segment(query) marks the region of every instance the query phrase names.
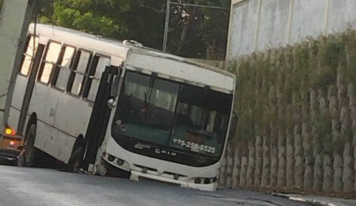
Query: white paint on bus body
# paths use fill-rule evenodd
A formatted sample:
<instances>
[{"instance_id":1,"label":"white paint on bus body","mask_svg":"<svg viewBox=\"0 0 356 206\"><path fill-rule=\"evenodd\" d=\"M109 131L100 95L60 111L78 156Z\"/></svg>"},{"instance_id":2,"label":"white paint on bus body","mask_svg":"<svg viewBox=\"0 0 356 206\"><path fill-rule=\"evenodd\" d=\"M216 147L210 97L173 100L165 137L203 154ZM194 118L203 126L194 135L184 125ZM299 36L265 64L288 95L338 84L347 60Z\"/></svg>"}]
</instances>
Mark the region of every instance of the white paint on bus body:
<instances>
[{"instance_id":1,"label":"white paint on bus body","mask_svg":"<svg viewBox=\"0 0 356 206\"><path fill-rule=\"evenodd\" d=\"M128 56L127 61L127 65L137 68L140 68L161 74L167 75L171 77L175 77L189 82L206 85L215 88L219 88L231 93L234 88L234 81L233 77L211 70L206 69L202 71L202 68L196 65L187 63L182 60L178 61L170 58L163 58L157 55L149 55L142 53L136 53L133 50Z\"/></svg>"}]
</instances>

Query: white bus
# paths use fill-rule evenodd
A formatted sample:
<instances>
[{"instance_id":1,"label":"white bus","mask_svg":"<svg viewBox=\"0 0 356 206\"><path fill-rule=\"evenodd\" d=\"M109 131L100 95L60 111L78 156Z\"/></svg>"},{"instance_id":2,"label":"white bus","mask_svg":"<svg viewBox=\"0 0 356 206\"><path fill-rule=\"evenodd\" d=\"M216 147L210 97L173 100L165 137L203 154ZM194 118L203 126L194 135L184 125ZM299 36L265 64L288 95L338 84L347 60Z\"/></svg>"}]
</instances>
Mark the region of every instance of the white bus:
<instances>
[{"instance_id":1,"label":"white bus","mask_svg":"<svg viewBox=\"0 0 356 206\"><path fill-rule=\"evenodd\" d=\"M230 123L234 119L232 111L235 85L234 75L212 67L176 56L149 49L133 41L118 42L63 28L48 25L32 24L29 29L27 44L23 57L22 65L18 73L9 117L8 126L16 130L17 134L24 137L25 142L23 156L25 166L32 166L41 161L44 154L68 165L69 171L84 171L91 174L126 176L133 180L144 178L167 182L190 188L212 191L216 189L221 159L226 145Z\"/></svg>"}]
</instances>

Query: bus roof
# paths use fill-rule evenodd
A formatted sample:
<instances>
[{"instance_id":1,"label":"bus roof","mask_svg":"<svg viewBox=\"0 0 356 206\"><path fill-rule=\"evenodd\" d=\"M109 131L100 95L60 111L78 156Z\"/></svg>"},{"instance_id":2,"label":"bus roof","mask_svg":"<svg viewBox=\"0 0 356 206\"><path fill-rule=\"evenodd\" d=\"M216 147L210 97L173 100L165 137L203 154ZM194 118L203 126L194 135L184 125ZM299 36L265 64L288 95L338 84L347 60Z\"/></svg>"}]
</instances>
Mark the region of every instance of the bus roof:
<instances>
[{"instance_id":1,"label":"bus roof","mask_svg":"<svg viewBox=\"0 0 356 206\"><path fill-rule=\"evenodd\" d=\"M111 55L123 57L128 53L129 49L131 53L143 54L160 58L165 58L181 62L198 66L219 73L229 76L235 79L235 75L226 71L217 68L207 64L174 55L170 54L154 49L147 47L140 47L124 44L123 41L109 39L94 35L70 29L51 25L41 24L36 24L32 23L29 28L29 33L34 35L43 36L55 41L59 41L83 48L91 49L111 56Z\"/></svg>"}]
</instances>

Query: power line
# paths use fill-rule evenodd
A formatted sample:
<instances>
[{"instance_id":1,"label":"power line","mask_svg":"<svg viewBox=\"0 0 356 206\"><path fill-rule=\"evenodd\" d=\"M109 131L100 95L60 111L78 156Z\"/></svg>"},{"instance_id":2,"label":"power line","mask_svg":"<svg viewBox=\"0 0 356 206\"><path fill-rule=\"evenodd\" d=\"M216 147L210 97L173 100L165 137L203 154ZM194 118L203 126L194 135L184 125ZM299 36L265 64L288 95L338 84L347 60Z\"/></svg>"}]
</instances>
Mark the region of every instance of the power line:
<instances>
[{"instance_id":1,"label":"power line","mask_svg":"<svg viewBox=\"0 0 356 206\"><path fill-rule=\"evenodd\" d=\"M204 5L192 4L186 3L170 2L170 4L175 5L189 6L194 7L208 8L215 9L229 10L229 8L214 6Z\"/></svg>"},{"instance_id":2,"label":"power line","mask_svg":"<svg viewBox=\"0 0 356 206\"><path fill-rule=\"evenodd\" d=\"M184 3L172 2L169 0L167 0L166 9L165 24L164 33L162 50L163 50L165 53L167 49L168 35L169 25L170 9L171 5L179 5L183 6L196 7L214 9L229 10L229 8L220 7L216 6L203 5Z\"/></svg>"}]
</instances>

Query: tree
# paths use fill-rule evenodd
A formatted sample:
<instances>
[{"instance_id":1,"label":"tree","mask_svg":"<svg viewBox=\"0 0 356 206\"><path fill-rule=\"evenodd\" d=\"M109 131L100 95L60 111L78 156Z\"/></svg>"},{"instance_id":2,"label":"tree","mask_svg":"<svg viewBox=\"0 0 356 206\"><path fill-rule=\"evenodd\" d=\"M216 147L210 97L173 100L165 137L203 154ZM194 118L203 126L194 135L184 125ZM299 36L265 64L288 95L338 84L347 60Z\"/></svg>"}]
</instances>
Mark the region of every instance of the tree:
<instances>
[{"instance_id":1,"label":"tree","mask_svg":"<svg viewBox=\"0 0 356 206\"><path fill-rule=\"evenodd\" d=\"M137 40L147 46L158 49L162 48L163 33L166 7L166 0L54 0L50 1L46 0L39 0L39 5L41 9L39 15L39 22L44 23L52 24L120 40L129 39ZM202 58L223 59L225 54L227 31L229 14L229 10L213 10L194 7L178 6L172 6L171 9L169 36L168 52L191 58ZM230 0L171 0L182 3L185 3L220 6L228 8L230 4Z\"/></svg>"},{"instance_id":2,"label":"tree","mask_svg":"<svg viewBox=\"0 0 356 206\"><path fill-rule=\"evenodd\" d=\"M172 32L173 39L179 39L175 46L177 50L173 52L183 56L188 56L196 58L223 59L225 54L228 30L229 14L229 10L218 10L214 9L185 6L176 6L175 11L175 15L172 24ZM178 0L178 2L202 5L216 6L225 8L229 8L230 0Z\"/></svg>"}]
</instances>

